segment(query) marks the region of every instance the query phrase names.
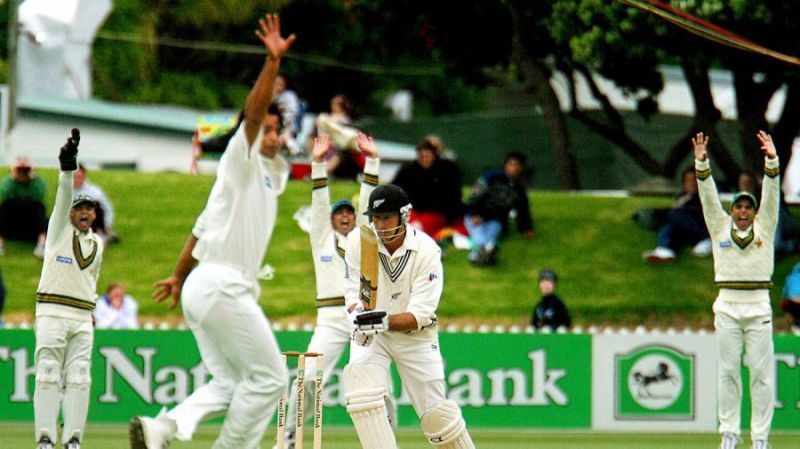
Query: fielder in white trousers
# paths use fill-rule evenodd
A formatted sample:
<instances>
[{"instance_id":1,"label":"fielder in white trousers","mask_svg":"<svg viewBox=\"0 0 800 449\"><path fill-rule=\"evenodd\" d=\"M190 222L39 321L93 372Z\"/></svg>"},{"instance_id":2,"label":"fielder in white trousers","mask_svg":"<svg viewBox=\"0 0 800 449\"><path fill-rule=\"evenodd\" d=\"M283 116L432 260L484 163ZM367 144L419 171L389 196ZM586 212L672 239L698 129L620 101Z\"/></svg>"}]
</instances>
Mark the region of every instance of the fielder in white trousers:
<instances>
[{"instance_id":1,"label":"fielder in white trousers","mask_svg":"<svg viewBox=\"0 0 800 449\"><path fill-rule=\"evenodd\" d=\"M766 449L774 408L775 377L772 314L769 293L774 266L774 240L778 217L780 190L779 164L772 138L762 130L758 135L765 157L761 204L752 192L739 192L734 195L729 212L722 208L707 155L708 137L699 132L693 139L696 173L704 217L712 244L715 280L719 293L713 305L718 351L718 407L719 431L722 436L721 449L734 449L740 440L742 391L741 378L742 353L744 348L744 362L750 373L751 413L750 429L753 449Z\"/></svg>"}]
</instances>

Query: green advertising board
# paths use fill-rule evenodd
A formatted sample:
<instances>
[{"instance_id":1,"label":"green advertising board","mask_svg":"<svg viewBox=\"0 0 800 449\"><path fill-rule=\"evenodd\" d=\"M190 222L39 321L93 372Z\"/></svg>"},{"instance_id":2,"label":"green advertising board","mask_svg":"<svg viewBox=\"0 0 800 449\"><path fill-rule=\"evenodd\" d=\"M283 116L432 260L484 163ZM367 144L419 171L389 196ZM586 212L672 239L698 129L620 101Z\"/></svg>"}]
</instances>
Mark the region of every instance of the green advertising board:
<instances>
[{"instance_id":1,"label":"green advertising board","mask_svg":"<svg viewBox=\"0 0 800 449\"><path fill-rule=\"evenodd\" d=\"M446 379L449 397L459 403L470 426L541 428L589 428L591 424L591 335L465 334L442 333L439 339L446 366ZM209 380L201 361L193 336L189 331L100 331L96 332L92 372L93 381L89 419L93 422L126 422L134 415L155 415L162 406L171 407ZM34 384L33 352L34 338L32 330L0 330L0 404L4 420L29 421L33 420L32 399ZM344 409L341 374L346 359L339 361L336 371L326 384L324 417L326 424L347 425L351 422ZM399 425L416 426L418 421L395 373L395 393L399 407ZM304 349L312 335L308 332L276 332L281 349L293 350Z\"/></svg>"}]
</instances>

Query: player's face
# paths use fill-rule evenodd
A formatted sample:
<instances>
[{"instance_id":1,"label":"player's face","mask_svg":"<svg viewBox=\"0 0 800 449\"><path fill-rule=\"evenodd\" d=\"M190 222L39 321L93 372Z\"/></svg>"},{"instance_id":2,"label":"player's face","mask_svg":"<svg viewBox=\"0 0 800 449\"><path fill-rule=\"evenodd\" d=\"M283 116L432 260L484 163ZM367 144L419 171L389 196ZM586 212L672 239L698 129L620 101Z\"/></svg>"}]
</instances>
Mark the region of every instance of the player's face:
<instances>
[{"instance_id":1,"label":"player's face","mask_svg":"<svg viewBox=\"0 0 800 449\"><path fill-rule=\"evenodd\" d=\"M96 218L96 213L93 205L83 203L71 208L70 213L70 218L73 225L76 228L81 232L86 232L91 228L92 224Z\"/></svg>"},{"instance_id":2,"label":"player's face","mask_svg":"<svg viewBox=\"0 0 800 449\"><path fill-rule=\"evenodd\" d=\"M372 221L373 225L380 240L385 244L395 242L405 231L404 227L401 227L401 222L399 214L392 214L394 215L382 216L373 216Z\"/></svg>"},{"instance_id":3,"label":"player's face","mask_svg":"<svg viewBox=\"0 0 800 449\"><path fill-rule=\"evenodd\" d=\"M335 231L345 235L349 234L349 232L353 230L355 226L356 217L353 211L346 207L343 207L336 211L331 217L332 225Z\"/></svg>"},{"instance_id":4,"label":"player's face","mask_svg":"<svg viewBox=\"0 0 800 449\"><path fill-rule=\"evenodd\" d=\"M731 215L735 224L739 229L744 230L748 228L753 223L755 215L755 210L752 203L747 199L742 199L734 204L732 208Z\"/></svg>"},{"instance_id":5,"label":"player's face","mask_svg":"<svg viewBox=\"0 0 800 449\"><path fill-rule=\"evenodd\" d=\"M279 116L268 114L265 118L262 124L262 131L261 154L266 157L274 157L277 153L280 146L280 127Z\"/></svg>"}]
</instances>

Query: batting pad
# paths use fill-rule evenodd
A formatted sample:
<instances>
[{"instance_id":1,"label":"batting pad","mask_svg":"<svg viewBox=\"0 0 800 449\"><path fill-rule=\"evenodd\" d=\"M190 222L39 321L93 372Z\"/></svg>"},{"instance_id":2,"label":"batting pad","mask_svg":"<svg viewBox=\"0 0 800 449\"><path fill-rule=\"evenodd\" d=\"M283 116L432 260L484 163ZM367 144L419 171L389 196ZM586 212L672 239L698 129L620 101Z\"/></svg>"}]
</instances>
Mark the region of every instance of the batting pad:
<instances>
[{"instance_id":1,"label":"batting pad","mask_svg":"<svg viewBox=\"0 0 800 449\"><path fill-rule=\"evenodd\" d=\"M386 373L379 367L372 365L358 365L348 364L344 370L344 379L348 412L353 422L363 449L396 449L396 444L393 432L387 416L387 411L385 403L386 388L383 382Z\"/></svg>"},{"instance_id":2,"label":"batting pad","mask_svg":"<svg viewBox=\"0 0 800 449\"><path fill-rule=\"evenodd\" d=\"M421 425L422 429L429 441L438 449L476 449L468 432L459 407L453 400L446 400L435 407L427 411L421 418Z\"/></svg>"}]
</instances>

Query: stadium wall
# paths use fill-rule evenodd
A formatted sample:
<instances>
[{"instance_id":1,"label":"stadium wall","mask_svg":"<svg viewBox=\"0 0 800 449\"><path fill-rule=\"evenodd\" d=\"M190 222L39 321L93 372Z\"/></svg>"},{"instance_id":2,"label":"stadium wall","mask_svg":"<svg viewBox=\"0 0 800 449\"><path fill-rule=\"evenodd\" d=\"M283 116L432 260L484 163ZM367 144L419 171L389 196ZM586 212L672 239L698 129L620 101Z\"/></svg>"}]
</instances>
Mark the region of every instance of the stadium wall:
<instances>
[{"instance_id":1,"label":"stadium wall","mask_svg":"<svg viewBox=\"0 0 800 449\"><path fill-rule=\"evenodd\" d=\"M462 333L442 332L440 342L446 365L446 380L450 397L459 403L470 426L488 428L579 429L639 431L714 432L716 428L716 345L712 334L596 334ZM191 333L185 330L96 331L92 373L93 378L90 420L94 422L126 422L134 415L155 415L161 407L177 403L208 380ZM24 329L0 330L0 407L2 420L30 422L33 418L32 399L34 384L33 354L35 345L33 331ZM775 335L777 398L773 429L800 431L800 336ZM342 360L325 388L325 425L349 425L350 421L343 407L341 378ZM276 333L282 349L303 350L311 337L310 331L281 331ZM395 373L395 395L400 406L399 425L416 426L418 422ZM743 409L744 429L749 421L749 407ZM745 371L742 385L749 385Z\"/></svg>"}]
</instances>

